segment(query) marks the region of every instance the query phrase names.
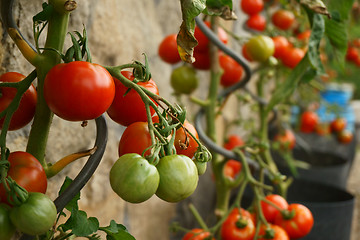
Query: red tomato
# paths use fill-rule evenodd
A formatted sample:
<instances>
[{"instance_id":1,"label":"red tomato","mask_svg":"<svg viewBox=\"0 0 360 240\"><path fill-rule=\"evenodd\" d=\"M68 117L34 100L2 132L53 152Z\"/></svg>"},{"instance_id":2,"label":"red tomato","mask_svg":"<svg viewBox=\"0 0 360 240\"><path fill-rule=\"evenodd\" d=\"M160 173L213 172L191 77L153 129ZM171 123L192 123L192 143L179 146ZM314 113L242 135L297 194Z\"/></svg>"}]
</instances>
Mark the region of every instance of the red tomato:
<instances>
[{"instance_id":1,"label":"red tomato","mask_svg":"<svg viewBox=\"0 0 360 240\"><path fill-rule=\"evenodd\" d=\"M111 105L108 109L107 112L110 118L114 121L124 126L128 126L135 122L147 122L147 118L145 106L139 94L133 89L128 92L128 88L123 85L119 80L114 78L115 86L116 87L114 100ZM158 88L155 82L151 79L146 82L138 82L137 84L145 88L155 94L159 94ZM132 72L128 71L121 71L122 75L128 79L133 81L135 77ZM152 108L150 108L151 114L154 114L155 110Z\"/></svg>"},{"instance_id":2,"label":"red tomato","mask_svg":"<svg viewBox=\"0 0 360 240\"><path fill-rule=\"evenodd\" d=\"M296 37L297 39L306 41L307 40L310 38L311 34L311 30L307 29L309 30L306 30L302 32L297 34Z\"/></svg>"},{"instance_id":3,"label":"red tomato","mask_svg":"<svg viewBox=\"0 0 360 240\"><path fill-rule=\"evenodd\" d=\"M319 135L323 136L327 135L331 133L331 129L329 124L327 123L318 123L315 128L315 132Z\"/></svg>"},{"instance_id":4,"label":"red tomato","mask_svg":"<svg viewBox=\"0 0 360 240\"><path fill-rule=\"evenodd\" d=\"M194 36L198 42L198 45L194 48L194 52L195 50L199 52L208 52L209 48L209 40L200 29L198 26L196 26L194 32ZM228 38L227 34L224 29L223 29L219 27L217 31L218 38L225 44L227 44L228 40ZM205 21L204 23L210 28L210 26L211 26L209 21Z\"/></svg>"},{"instance_id":5,"label":"red tomato","mask_svg":"<svg viewBox=\"0 0 360 240\"><path fill-rule=\"evenodd\" d=\"M250 62L253 61L253 60L247 51L246 46L246 45L245 43L242 47L242 54L244 58Z\"/></svg>"},{"instance_id":6,"label":"red tomato","mask_svg":"<svg viewBox=\"0 0 360 240\"><path fill-rule=\"evenodd\" d=\"M219 58L219 63L224 72L222 73L220 84L224 87L228 87L235 84L240 81L243 73L243 69L242 66L233 59L230 57L226 55L220 55Z\"/></svg>"},{"instance_id":7,"label":"red tomato","mask_svg":"<svg viewBox=\"0 0 360 240\"><path fill-rule=\"evenodd\" d=\"M192 63L192 66L197 69L202 70L209 70L210 68L210 56L209 51L201 52L197 50L195 47L193 54L194 59L195 57L195 62Z\"/></svg>"},{"instance_id":8,"label":"red tomato","mask_svg":"<svg viewBox=\"0 0 360 240\"><path fill-rule=\"evenodd\" d=\"M113 101L115 93L115 86L111 76L107 70L100 65L82 61L76 61L68 63L61 63L53 67L48 73L45 79L44 86L44 97L51 111L61 118L70 121L83 121L97 118L107 110Z\"/></svg>"},{"instance_id":9,"label":"red tomato","mask_svg":"<svg viewBox=\"0 0 360 240\"><path fill-rule=\"evenodd\" d=\"M223 171L224 171L224 176L229 177L231 179L235 179L235 178L240 172L242 168L242 166L241 162L237 161L233 159L229 159L231 160L227 160L227 162L225 163Z\"/></svg>"},{"instance_id":10,"label":"red tomato","mask_svg":"<svg viewBox=\"0 0 360 240\"><path fill-rule=\"evenodd\" d=\"M266 19L263 15L259 14L254 14L256 15L251 15L246 22L247 27L254 30L260 31L264 31L266 27Z\"/></svg>"},{"instance_id":11,"label":"red tomato","mask_svg":"<svg viewBox=\"0 0 360 240\"><path fill-rule=\"evenodd\" d=\"M177 34L170 34L163 39L159 46L158 53L161 59L166 62L170 64L174 64L180 62L181 60L177 47L177 43L176 38L177 40Z\"/></svg>"},{"instance_id":12,"label":"red tomato","mask_svg":"<svg viewBox=\"0 0 360 240\"><path fill-rule=\"evenodd\" d=\"M347 50L346 57L347 60L350 61L356 62L357 59L359 59L359 53L357 49L357 48L349 46Z\"/></svg>"},{"instance_id":13,"label":"red tomato","mask_svg":"<svg viewBox=\"0 0 360 240\"><path fill-rule=\"evenodd\" d=\"M300 121L300 131L306 133L310 133L314 131L319 121L319 117L318 116L315 112L310 111L306 111L302 113Z\"/></svg>"},{"instance_id":14,"label":"red tomato","mask_svg":"<svg viewBox=\"0 0 360 240\"><path fill-rule=\"evenodd\" d=\"M175 140L174 144L178 155L185 155L189 157L189 158L193 158L194 155L197 150L198 146L197 142L193 139L189 133L186 133L186 136L184 128L196 137L196 139L199 139L198 134L194 126L186 120L185 121L183 125L184 129L182 127L178 129L177 130L175 134Z\"/></svg>"},{"instance_id":15,"label":"red tomato","mask_svg":"<svg viewBox=\"0 0 360 240\"><path fill-rule=\"evenodd\" d=\"M291 27L295 20L295 15L290 11L282 9L278 9L272 16L272 23L277 27L282 30L287 30Z\"/></svg>"},{"instance_id":16,"label":"red tomato","mask_svg":"<svg viewBox=\"0 0 360 240\"><path fill-rule=\"evenodd\" d=\"M264 216L269 223L274 223L275 218L278 213L281 211L277 210L279 209L283 210L288 208L288 203L286 199L281 196L277 194L270 194L265 197L265 199L271 202L279 208L278 209L276 208L270 204L264 201L261 201L261 208Z\"/></svg>"},{"instance_id":17,"label":"red tomato","mask_svg":"<svg viewBox=\"0 0 360 240\"><path fill-rule=\"evenodd\" d=\"M241 8L243 12L249 15L254 15L262 11L264 7L264 3L263 0L241 0Z\"/></svg>"},{"instance_id":18,"label":"red tomato","mask_svg":"<svg viewBox=\"0 0 360 240\"><path fill-rule=\"evenodd\" d=\"M346 129L343 129L343 130L339 132L337 137L338 141L344 144L346 144L350 143L353 139L353 133L350 131Z\"/></svg>"},{"instance_id":19,"label":"red tomato","mask_svg":"<svg viewBox=\"0 0 360 240\"><path fill-rule=\"evenodd\" d=\"M287 39L286 37L282 36L276 36L272 38L274 42L275 50L273 56L278 59L281 59L286 56L286 52L287 50L291 45Z\"/></svg>"},{"instance_id":20,"label":"red tomato","mask_svg":"<svg viewBox=\"0 0 360 240\"><path fill-rule=\"evenodd\" d=\"M27 125L33 118L35 114L37 99L37 93L35 88L32 84L24 94L20 101L19 107L14 113L11 119L10 124L8 130L16 130L21 128ZM15 96L17 92L17 88L3 87L0 90L1 94L0 101L0 112L4 111L8 107ZM19 82L25 78L25 76L19 73L15 72L8 72L0 75L0 82ZM4 118L0 118L0 126L2 129Z\"/></svg>"},{"instance_id":21,"label":"red tomato","mask_svg":"<svg viewBox=\"0 0 360 240\"><path fill-rule=\"evenodd\" d=\"M182 239L183 240L210 240L210 235L211 236L210 232L207 232L202 229L198 228L194 228L196 229L193 229L185 235L184 236ZM215 240L215 238L211 238L213 240Z\"/></svg>"},{"instance_id":22,"label":"red tomato","mask_svg":"<svg viewBox=\"0 0 360 240\"><path fill-rule=\"evenodd\" d=\"M261 226L259 233L260 236L264 236L260 238L257 239L260 240L290 240L289 236L285 230L281 227L276 225L270 224L269 223L269 227L274 231L274 237L272 238L265 237L264 235L266 232L266 226L264 225Z\"/></svg>"},{"instance_id":23,"label":"red tomato","mask_svg":"<svg viewBox=\"0 0 360 240\"><path fill-rule=\"evenodd\" d=\"M229 135L227 140L225 141L224 146L225 149L230 150L234 149L236 147L240 147L244 145L245 143L241 137L237 135L233 134L231 135Z\"/></svg>"},{"instance_id":24,"label":"red tomato","mask_svg":"<svg viewBox=\"0 0 360 240\"><path fill-rule=\"evenodd\" d=\"M47 188L47 179L46 174L42 166L38 160L34 156L29 153L20 151L10 153L8 160L10 163L10 167L8 171L8 176L9 176L18 183L17 184L24 188L29 192L36 192L45 193ZM0 202L9 204L7 200L6 193L3 184L0 184Z\"/></svg>"},{"instance_id":25,"label":"red tomato","mask_svg":"<svg viewBox=\"0 0 360 240\"><path fill-rule=\"evenodd\" d=\"M292 150L295 146L296 141L294 133L289 129L284 129L286 130L282 133L280 133L274 137L274 141L276 141L280 143L280 149L287 150Z\"/></svg>"},{"instance_id":26,"label":"red tomato","mask_svg":"<svg viewBox=\"0 0 360 240\"><path fill-rule=\"evenodd\" d=\"M120 139L118 151L120 157L121 156L127 153L136 153L140 155L142 155L143 151L152 145L152 144L147 122L134 122L126 128L122 135ZM150 150L149 150L143 155L146 156L150 154Z\"/></svg>"},{"instance_id":27,"label":"red tomato","mask_svg":"<svg viewBox=\"0 0 360 240\"><path fill-rule=\"evenodd\" d=\"M302 60L305 55L305 52L302 48L288 47L282 59L283 64L288 67L291 68L295 68L300 61Z\"/></svg>"},{"instance_id":28,"label":"red tomato","mask_svg":"<svg viewBox=\"0 0 360 240\"><path fill-rule=\"evenodd\" d=\"M313 216L310 210L305 206L301 204L294 203L289 205L287 210L290 214L293 210L294 215L291 217L285 216L281 213L277 214L275 218L275 224L278 225L284 229L288 234L291 239L296 239L301 238L307 235L311 230L313 226L314 222Z\"/></svg>"},{"instance_id":29,"label":"red tomato","mask_svg":"<svg viewBox=\"0 0 360 240\"><path fill-rule=\"evenodd\" d=\"M241 209L241 213L240 213L238 208L234 208L229 215L223 224L222 223L221 232L222 240L252 240L255 234L255 226L250 213L246 210L245 209Z\"/></svg>"}]
</instances>

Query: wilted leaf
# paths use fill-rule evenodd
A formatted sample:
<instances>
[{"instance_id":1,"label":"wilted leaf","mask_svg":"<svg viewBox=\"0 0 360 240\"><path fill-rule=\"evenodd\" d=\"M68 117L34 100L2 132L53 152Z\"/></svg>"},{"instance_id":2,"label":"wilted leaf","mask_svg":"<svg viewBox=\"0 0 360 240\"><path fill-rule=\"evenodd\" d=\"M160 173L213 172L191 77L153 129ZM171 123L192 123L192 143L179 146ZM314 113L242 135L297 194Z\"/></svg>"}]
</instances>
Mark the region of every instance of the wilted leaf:
<instances>
[{"instance_id":1,"label":"wilted leaf","mask_svg":"<svg viewBox=\"0 0 360 240\"><path fill-rule=\"evenodd\" d=\"M320 0L300 0L300 2L301 4L306 6L310 9L317 13L325 15L329 17L330 18L331 16L327 9L327 8L324 3Z\"/></svg>"}]
</instances>

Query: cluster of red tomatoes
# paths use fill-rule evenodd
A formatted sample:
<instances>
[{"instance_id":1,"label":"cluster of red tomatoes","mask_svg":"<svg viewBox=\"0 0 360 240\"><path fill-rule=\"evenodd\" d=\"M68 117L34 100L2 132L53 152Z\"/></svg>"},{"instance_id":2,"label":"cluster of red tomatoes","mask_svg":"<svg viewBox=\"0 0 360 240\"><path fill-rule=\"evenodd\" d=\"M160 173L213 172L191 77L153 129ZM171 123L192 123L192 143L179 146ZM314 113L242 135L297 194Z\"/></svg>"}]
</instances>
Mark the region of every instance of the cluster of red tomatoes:
<instances>
[{"instance_id":1,"label":"cluster of red tomatoes","mask_svg":"<svg viewBox=\"0 0 360 240\"><path fill-rule=\"evenodd\" d=\"M360 39L356 39L351 42L349 42L347 51L346 56L346 60L353 63L357 66L360 66L360 56L359 52L360 44Z\"/></svg>"},{"instance_id":2,"label":"cluster of red tomatoes","mask_svg":"<svg viewBox=\"0 0 360 240\"><path fill-rule=\"evenodd\" d=\"M271 194L264 197L264 198L260 203L262 213L268 224L261 224L259 230L257 239L262 240L268 239L281 240L298 239L307 235L312 229L314 222L313 216L310 210L304 205L297 203L293 203L289 204L284 198L276 194ZM221 239L226 240L250 240L254 239L256 232L257 218L256 211L251 212L242 208L234 208L223 223L221 229ZM196 228L187 233L183 238L183 240L192 240L216 239L212 237L211 233L199 228Z\"/></svg>"},{"instance_id":3,"label":"cluster of red tomatoes","mask_svg":"<svg viewBox=\"0 0 360 240\"><path fill-rule=\"evenodd\" d=\"M312 111L304 111L300 117L300 131L304 133L312 133L314 132L320 135L334 134L340 143L349 144L353 139L353 133L345 127L348 125L346 119L339 117L335 118L329 123L324 123L320 122L319 117L316 112Z\"/></svg>"},{"instance_id":4,"label":"cluster of red tomatoes","mask_svg":"<svg viewBox=\"0 0 360 240\"><path fill-rule=\"evenodd\" d=\"M196 25L194 32L195 37L199 44L194 49L193 55L195 59L195 62L191 64L186 64L174 69L171 78L171 85L176 93L189 94L196 90L198 79L196 75L196 70L210 70L210 63L209 40L200 29ZM227 55L219 51L219 63L223 71L220 84L224 87L228 87L240 81L243 73L243 69L240 64ZM160 44L158 52L161 59L170 64L175 64L180 62L181 60L177 49L176 34L171 34L164 38ZM228 44L228 37L226 32L220 26L218 29L218 37L224 44ZM206 21L205 24L210 28L210 22Z\"/></svg>"}]
</instances>

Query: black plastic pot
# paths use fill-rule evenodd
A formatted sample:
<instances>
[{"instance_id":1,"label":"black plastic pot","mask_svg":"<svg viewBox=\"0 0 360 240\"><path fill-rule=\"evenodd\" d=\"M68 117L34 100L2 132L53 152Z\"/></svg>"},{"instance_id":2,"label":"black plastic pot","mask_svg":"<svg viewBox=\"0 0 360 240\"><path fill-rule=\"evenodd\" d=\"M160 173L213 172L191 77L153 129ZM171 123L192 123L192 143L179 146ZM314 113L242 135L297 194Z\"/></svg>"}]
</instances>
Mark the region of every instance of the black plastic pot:
<instances>
[{"instance_id":1,"label":"black plastic pot","mask_svg":"<svg viewBox=\"0 0 360 240\"><path fill-rule=\"evenodd\" d=\"M355 199L353 195L346 191L336 187L304 180L296 180L290 187L288 193L288 201L291 202L301 203L308 207L312 211L314 218L314 226L310 233L301 240L349 240L351 235L351 229Z\"/></svg>"}]
</instances>

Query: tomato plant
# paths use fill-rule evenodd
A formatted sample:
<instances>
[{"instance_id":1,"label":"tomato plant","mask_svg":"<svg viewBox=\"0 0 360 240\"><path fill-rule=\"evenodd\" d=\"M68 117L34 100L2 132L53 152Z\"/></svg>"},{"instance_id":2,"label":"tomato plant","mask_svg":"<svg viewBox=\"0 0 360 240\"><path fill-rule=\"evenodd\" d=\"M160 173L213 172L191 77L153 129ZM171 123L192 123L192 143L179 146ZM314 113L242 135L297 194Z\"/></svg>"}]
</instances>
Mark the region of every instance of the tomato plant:
<instances>
[{"instance_id":1,"label":"tomato plant","mask_svg":"<svg viewBox=\"0 0 360 240\"><path fill-rule=\"evenodd\" d=\"M194 51L203 53L209 51L209 40L200 29L198 26L196 26L194 32L194 36L198 42L198 44L195 48ZM228 37L226 32L220 26L217 30L218 38L225 44L227 44L228 40ZM211 26L210 22L209 21L205 21L206 26L210 28Z\"/></svg>"},{"instance_id":2,"label":"tomato plant","mask_svg":"<svg viewBox=\"0 0 360 240\"><path fill-rule=\"evenodd\" d=\"M264 3L263 0L241 0L241 8L243 12L249 15L254 15L262 11L264 7Z\"/></svg>"},{"instance_id":3,"label":"tomato plant","mask_svg":"<svg viewBox=\"0 0 360 240\"><path fill-rule=\"evenodd\" d=\"M31 85L27 91L23 95L20 101L18 108L14 113L11 120L8 130L16 130L21 128L27 125L33 118L35 114L36 105L37 101L37 93L34 85ZM8 107L15 96L17 92L17 88L5 87L1 87L0 90L1 94L0 101L0 112L4 111ZM19 73L15 72L8 72L0 75L0 82L4 82L13 83L19 82L25 78L25 76ZM4 118L0 118L0 126L2 129Z\"/></svg>"},{"instance_id":4,"label":"tomato plant","mask_svg":"<svg viewBox=\"0 0 360 240\"><path fill-rule=\"evenodd\" d=\"M283 132L279 133L274 137L274 141L278 142L280 145L280 149L285 150L291 150L295 147L296 141L296 139L294 133L289 129L285 129Z\"/></svg>"},{"instance_id":5,"label":"tomato plant","mask_svg":"<svg viewBox=\"0 0 360 240\"><path fill-rule=\"evenodd\" d=\"M313 216L310 210L306 206L296 203L292 203L294 204L289 204L288 209L277 214L275 218L275 224L280 226L284 228L284 229L288 234L291 239L297 239L303 237L308 234L311 230L313 226L314 222Z\"/></svg>"},{"instance_id":6,"label":"tomato plant","mask_svg":"<svg viewBox=\"0 0 360 240\"><path fill-rule=\"evenodd\" d=\"M136 153L141 155L144 153L144 155L145 156L149 155L151 150L147 150L145 153L143 152L152 145L151 138L148 127L148 123L146 122L134 122L125 129L120 139L119 144L118 150L119 156L121 156L128 153Z\"/></svg>"},{"instance_id":7,"label":"tomato plant","mask_svg":"<svg viewBox=\"0 0 360 240\"><path fill-rule=\"evenodd\" d=\"M181 60L177 47L177 41L176 43L177 35L175 34L170 34L163 39L159 46L158 53L161 59L166 62L170 64L174 64L180 62Z\"/></svg>"},{"instance_id":8,"label":"tomato plant","mask_svg":"<svg viewBox=\"0 0 360 240\"><path fill-rule=\"evenodd\" d=\"M30 193L28 198L25 202L18 206L13 207L10 212L10 219L17 229L24 233L31 235L38 235L43 234L53 227L57 216L56 208L54 203L46 194L35 192Z\"/></svg>"},{"instance_id":9,"label":"tomato plant","mask_svg":"<svg viewBox=\"0 0 360 240\"><path fill-rule=\"evenodd\" d=\"M202 229L198 228L195 228L190 231L191 232L186 233L182 239L183 240L215 240L215 238L210 238L211 235L210 232L207 232Z\"/></svg>"},{"instance_id":10,"label":"tomato plant","mask_svg":"<svg viewBox=\"0 0 360 240\"><path fill-rule=\"evenodd\" d=\"M266 19L263 15L259 14L254 14L256 15L251 15L246 22L246 26L251 29L259 31L264 31L266 27Z\"/></svg>"},{"instance_id":11,"label":"tomato plant","mask_svg":"<svg viewBox=\"0 0 360 240\"><path fill-rule=\"evenodd\" d=\"M353 139L353 133L349 130L345 129L341 131L338 134L337 138L340 143L346 144L350 143Z\"/></svg>"},{"instance_id":12,"label":"tomato plant","mask_svg":"<svg viewBox=\"0 0 360 240\"><path fill-rule=\"evenodd\" d=\"M47 178L44 169L38 160L33 156L29 153L20 151L10 153L8 158L9 164L10 162L10 167L8 171L8 176L17 182L17 184L24 188L29 192L36 192L45 193L47 189ZM8 203L6 192L2 183L0 186L0 201L4 203Z\"/></svg>"},{"instance_id":13,"label":"tomato plant","mask_svg":"<svg viewBox=\"0 0 360 240\"><path fill-rule=\"evenodd\" d=\"M114 98L115 92L115 86L111 76L106 69L97 64L81 61L76 61L68 63L61 63L53 67L46 76L44 84L44 97L51 111L61 118L71 121L81 121L95 119L105 112L110 106Z\"/></svg>"},{"instance_id":14,"label":"tomato plant","mask_svg":"<svg viewBox=\"0 0 360 240\"><path fill-rule=\"evenodd\" d=\"M277 225L271 224L269 224L269 228L265 228L267 227L264 225L261 226L259 233L260 236L264 236L257 239L259 240L290 240L289 236L285 230L281 227ZM272 233L267 233L267 230L271 229Z\"/></svg>"},{"instance_id":15,"label":"tomato plant","mask_svg":"<svg viewBox=\"0 0 360 240\"><path fill-rule=\"evenodd\" d=\"M286 52L288 48L289 46L290 48L290 44L286 37L280 35L278 36L272 37L272 39L274 43L275 50L274 51L274 57L280 59L284 58L286 56Z\"/></svg>"},{"instance_id":16,"label":"tomato plant","mask_svg":"<svg viewBox=\"0 0 360 240\"><path fill-rule=\"evenodd\" d=\"M220 84L224 87L228 87L233 85L240 81L243 73L243 69L240 64L239 64L234 60L230 57L226 55L220 55L219 58L219 63L224 72L223 73L221 77Z\"/></svg>"},{"instance_id":17,"label":"tomato plant","mask_svg":"<svg viewBox=\"0 0 360 240\"><path fill-rule=\"evenodd\" d=\"M209 70L210 68L210 56L208 51L204 52L199 52L201 51L196 50L196 48L195 48L193 56L194 56L195 60L196 61L192 63L192 65L195 69L202 70Z\"/></svg>"},{"instance_id":18,"label":"tomato plant","mask_svg":"<svg viewBox=\"0 0 360 240\"><path fill-rule=\"evenodd\" d=\"M223 240L252 240L255 234L255 226L253 221L252 221L250 213L247 210L243 209L239 210L238 208L234 208L230 213L225 221L222 225L221 230L221 236Z\"/></svg>"},{"instance_id":19,"label":"tomato plant","mask_svg":"<svg viewBox=\"0 0 360 240\"><path fill-rule=\"evenodd\" d=\"M287 200L283 197L277 194L270 194L265 197L265 199L270 202L272 203L269 203L265 201L261 201L261 208L264 215L264 216L268 222L273 223L274 223L276 215L281 211L279 210L283 210L288 208L288 204ZM273 204L277 207L275 207L271 204Z\"/></svg>"},{"instance_id":20,"label":"tomato plant","mask_svg":"<svg viewBox=\"0 0 360 240\"><path fill-rule=\"evenodd\" d=\"M170 77L170 82L172 87L175 91L175 93L188 94L192 93L197 87L198 85L198 79L197 74L195 69L187 65L184 65L174 69Z\"/></svg>"},{"instance_id":21,"label":"tomato plant","mask_svg":"<svg viewBox=\"0 0 360 240\"><path fill-rule=\"evenodd\" d=\"M306 133L310 133L314 131L319 121L319 117L318 116L315 112L311 111L306 111L301 114L300 123L300 131Z\"/></svg>"},{"instance_id":22,"label":"tomato plant","mask_svg":"<svg viewBox=\"0 0 360 240\"><path fill-rule=\"evenodd\" d=\"M0 204L0 239L5 240L11 240L13 235L14 235L16 230L10 219L10 207L4 204Z\"/></svg>"},{"instance_id":23,"label":"tomato plant","mask_svg":"<svg viewBox=\"0 0 360 240\"><path fill-rule=\"evenodd\" d=\"M169 155L160 159L159 163L156 167L159 173L160 178L159 186L155 194L161 199L168 202L177 202L182 200L186 198L192 194L195 190L197 186L198 182L198 171L194 162L188 157L184 155Z\"/></svg>"},{"instance_id":24,"label":"tomato plant","mask_svg":"<svg viewBox=\"0 0 360 240\"><path fill-rule=\"evenodd\" d=\"M228 159L224 166L224 174L225 176L230 178L231 179L235 179L236 176L240 173L242 168L242 164L240 162L233 159Z\"/></svg>"},{"instance_id":25,"label":"tomato plant","mask_svg":"<svg viewBox=\"0 0 360 240\"><path fill-rule=\"evenodd\" d=\"M107 113L112 120L124 126L128 126L132 123L137 122L146 122L147 118L145 105L140 96L133 88L128 92L128 88L118 80L114 78L115 86L115 96L111 105L107 110ZM153 93L157 95L159 94L158 88L155 82L151 79L146 82L138 82L137 85L145 88ZM135 78L132 72L128 71L122 71L121 74L133 82ZM156 111L150 107L151 115Z\"/></svg>"},{"instance_id":26,"label":"tomato plant","mask_svg":"<svg viewBox=\"0 0 360 240\"><path fill-rule=\"evenodd\" d=\"M292 27L293 24L295 20L295 15L290 11L282 9L278 9L280 10L275 11L272 16L272 23L278 28L282 30L287 30Z\"/></svg>"},{"instance_id":27,"label":"tomato plant","mask_svg":"<svg viewBox=\"0 0 360 240\"><path fill-rule=\"evenodd\" d=\"M345 128L347 124L347 120L344 118L337 118L332 121L331 121L330 125L331 131L337 133L337 132L341 132Z\"/></svg>"},{"instance_id":28,"label":"tomato plant","mask_svg":"<svg viewBox=\"0 0 360 240\"><path fill-rule=\"evenodd\" d=\"M274 54L275 49L273 40L269 37L264 35L257 35L259 36L254 36L250 38L248 42L244 43L246 44L246 51L250 58L251 59L255 61L263 62L267 60L268 60L268 58Z\"/></svg>"},{"instance_id":29,"label":"tomato plant","mask_svg":"<svg viewBox=\"0 0 360 240\"><path fill-rule=\"evenodd\" d=\"M144 201L148 199L155 194L159 184L159 174L156 167L152 165L144 158L138 154L134 153L129 153L121 156L115 163L112 167L110 171L110 183L112 188L120 197L126 201L133 203L139 203Z\"/></svg>"},{"instance_id":30,"label":"tomato plant","mask_svg":"<svg viewBox=\"0 0 360 240\"><path fill-rule=\"evenodd\" d=\"M243 139L238 135L234 134L232 134L228 136L229 137L225 140L224 147L225 149L230 150L234 149L236 147L240 147L244 145L245 143Z\"/></svg>"},{"instance_id":31,"label":"tomato plant","mask_svg":"<svg viewBox=\"0 0 360 240\"><path fill-rule=\"evenodd\" d=\"M189 157L189 158L193 158L194 155L197 150L198 146L198 144L194 138L188 133L191 133L197 140L198 138L198 134L195 128L191 123L186 120L183 125L183 126L176 130L175 136L175 140L174 145L176 149L177 154L181 155L185 155Z\"/></svg>"}]
</instances>

